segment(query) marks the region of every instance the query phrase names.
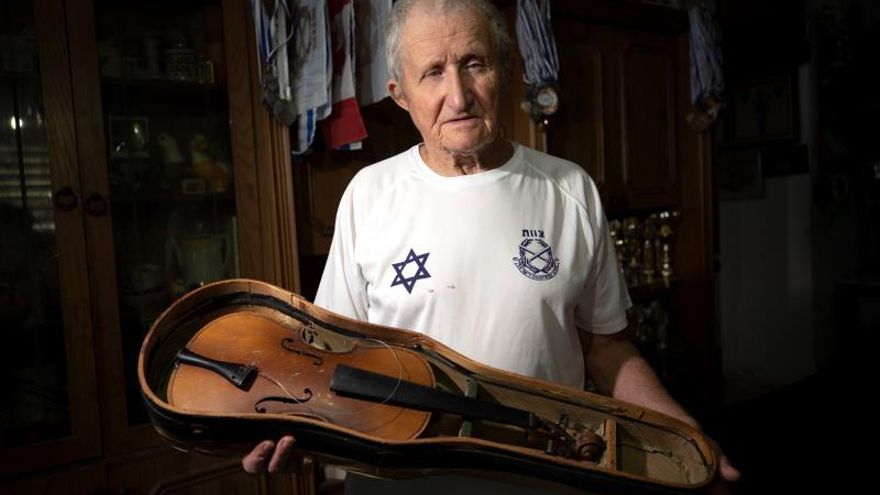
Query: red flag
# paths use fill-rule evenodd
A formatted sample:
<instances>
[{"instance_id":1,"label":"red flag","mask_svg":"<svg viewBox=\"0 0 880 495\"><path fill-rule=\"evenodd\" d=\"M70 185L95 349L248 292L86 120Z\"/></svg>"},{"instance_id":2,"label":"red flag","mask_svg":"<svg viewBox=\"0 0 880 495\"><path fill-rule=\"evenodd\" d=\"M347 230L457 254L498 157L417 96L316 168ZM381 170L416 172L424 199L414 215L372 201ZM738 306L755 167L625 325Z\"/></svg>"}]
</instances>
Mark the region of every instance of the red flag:
<instances>
[{"instance_id":1,"label":"red flag","mask_svg":"<svg viewBox=\"0 0 880 495\"><path fill-rule=\"evenodd\" d=\"M328 5L331 22L331 39L333 70L332 92L333 104L331 115L320 123L327 147L336 149L351 145L358 148L361 140L368 136L359 109L355 95L354 73L355 69L354 58L355 49L354 42L354 11L352 0L329 0Z\"/></svg>"}]
</instances>

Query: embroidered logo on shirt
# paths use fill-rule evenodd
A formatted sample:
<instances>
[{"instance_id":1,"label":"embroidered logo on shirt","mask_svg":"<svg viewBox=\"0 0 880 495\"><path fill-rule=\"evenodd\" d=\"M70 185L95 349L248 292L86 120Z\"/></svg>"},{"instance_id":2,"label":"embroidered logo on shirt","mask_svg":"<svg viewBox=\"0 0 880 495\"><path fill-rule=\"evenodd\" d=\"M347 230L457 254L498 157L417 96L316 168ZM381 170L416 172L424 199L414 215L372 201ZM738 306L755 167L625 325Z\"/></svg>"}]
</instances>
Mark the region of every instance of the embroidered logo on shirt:
<instances>
[{"instance_id":1,"label":"embroidered logo on shirt","mask_svg":"<svg viewBox=\"0 0 880 495\"><path fill-rule=\"evenodd\" d=\"M525 238L518 246L519 257L514 257L513 262L517 268L522 274L531 279L540 281L552 279L557 274L559 266L559 259L553 257L552 248L544 239L544 230L523 229L522 234Z\"/></svg>"},{"instance_id":2,"label":"embroidered logo on shirt","mask_svg":"<svg viewBox=\"0 0 880 495\"><path fill-rule=\"evenodd\" d=\"M409 253L404 261L392 264L396 274L391 286L403 285L407 292L411 294L416 281L432 277L425 268L426 261L430 253L417 255L412 248ZM412 269L407 269L411 263L415 264L415 273L408 277L406 273L413 273Z\"/></svg>"}]
</instances>

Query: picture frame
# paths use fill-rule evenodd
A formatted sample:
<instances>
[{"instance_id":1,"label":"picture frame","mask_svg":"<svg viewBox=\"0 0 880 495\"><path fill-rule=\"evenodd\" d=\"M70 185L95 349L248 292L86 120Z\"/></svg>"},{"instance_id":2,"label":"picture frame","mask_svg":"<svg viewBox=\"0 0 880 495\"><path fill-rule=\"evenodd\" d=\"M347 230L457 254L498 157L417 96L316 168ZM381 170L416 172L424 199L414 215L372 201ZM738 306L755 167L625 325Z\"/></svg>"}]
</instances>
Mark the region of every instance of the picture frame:
<instances>
[{"instance_id":1,"label":"picture frame","mask_svg":"<svg viewBox=\"0 0 880 495\"><path fill-rule=\"evenodd\" d=\"M799 136L798 94L795 74L781 74L734 81L730 83L723 137L723 144L729 146L777 144L796 141Z\"/></svg>"},{"instance_id":2,"label":"picture frame","mask_svg":"<svg viewBox=\"0 0 880 495\"><path fill-rule=\"evenodd\" d=\"M147 117L131 117L129 120L129 128L131 144L130 149L131 156L137 158L150 158L150 146L149 123Z\"/></svg>"},{"instance_id":3,"label":"picture frame","mask_svg":"<svg viewBox=\"0 0 880 495\"><path fill-rule=\"evenodd\" d=\"M109 116L108 121L108 136L109 154L111 158L126 158L130 156L129 144L130 134L128 126L128 119L125 117L113 116Z\"/></svg>"},{"instance_id":4,"label":"picture frame","mask_svg":"<svg viewBox=\"0 0 880 495\"><path fill-rule=\"evenodd\" d=\"M763 175L766 178L795 175L809 173L809 155L807 147L804 143L799 145L778 147L761 150L761 164Z\"/></svg>"},{"instance_id":5,"label":"picture frame","mask_svg":"<svg viewBox=\"0 0 880 495\"><path fill-rule=\"evenodd\" d=\"M765 194L760 150L730 150L719 153L716 165L715 175L719 200L734 200L763 198Z\"/></svg>"},{"instance_id":6,"label":"picture frame","mask_svg":"<svg viewBox=\"0 0 880 495\"><path fill-rule=\"evenodd\" d=\"M195 178L193 179L185 179L181 180L181 193L189 195L204 195L207 191L205 179Z\"/></svg>"}]
</instances>

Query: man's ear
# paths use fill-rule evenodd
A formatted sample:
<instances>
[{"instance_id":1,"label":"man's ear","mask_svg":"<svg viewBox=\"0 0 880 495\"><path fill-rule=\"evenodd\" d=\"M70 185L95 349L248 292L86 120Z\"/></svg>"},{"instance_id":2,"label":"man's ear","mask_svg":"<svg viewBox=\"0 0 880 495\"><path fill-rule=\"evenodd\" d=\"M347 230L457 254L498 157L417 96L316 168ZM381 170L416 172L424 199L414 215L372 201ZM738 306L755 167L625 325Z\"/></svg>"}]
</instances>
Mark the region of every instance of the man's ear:
<instances>
[{"instance_id":1,"label":"man's ear","mask_svg":"<svg viewBox=\"0 0 880 495\"><path fill-rule=\"evenodd\" d=\"M396 80L390 79L387 83L388 92L391 97L398 106L407 111L408 111L408 104L401 86Z\"/></svg>"}]
</instances>

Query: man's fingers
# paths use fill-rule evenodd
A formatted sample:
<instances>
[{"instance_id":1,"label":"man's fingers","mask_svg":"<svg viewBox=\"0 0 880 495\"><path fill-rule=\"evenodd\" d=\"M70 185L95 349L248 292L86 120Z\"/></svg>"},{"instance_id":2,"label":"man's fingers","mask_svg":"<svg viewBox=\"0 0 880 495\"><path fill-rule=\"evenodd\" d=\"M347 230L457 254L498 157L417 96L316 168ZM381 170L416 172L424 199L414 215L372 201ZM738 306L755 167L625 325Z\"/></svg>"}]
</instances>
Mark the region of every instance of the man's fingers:
<instances>
[{"instance_id":1,"label":"man's fingers","mask_svg":"<svg viewBox=\"0 0 880 495\"><path fill-rule=\"evenodd\" d=\"M288 472L292 470L290 464L291 459L293 457L293 446L295 442L293 436L285 436L280 439L268 466L268 472L273 473Z\"/></svg>"},{"instance_id":2,"label":"man's fingers","mask_svg":"<svg viewBox=\"0 0 880 495\"><path fill-rule=\"evenodd\" d=\"M259 474L265 471L268 460L274 450L275 444L270 439L259 444L249 453L242 459L242 466L245 471L251 474Z\"/></svg>"},{"instance_id":3,"label":"man's fingers","mask_svg":"<svg viewBox=\"0 0 880 495\"><path fill-rule=\"evenodd\" d=\"M741 477L741 473L733 466L728 458L722 453L720 459L720 472L721 478L726 481L731 482L738 481Z\"/></svg>"},{"instance_id":4,"label":"man's fingers","mask_svg":"<svg viewBox=\"0 0 880 495\"><path fill-rule=\"evenodd\" d=\"M708 438L709 442L716 454L718 461L718 476L723 480L727 482L734 482L740 480L741 474L732 464L729 458L725 454L721 448L720 444L712 438Z\"/></svg>"}]
</instances>

